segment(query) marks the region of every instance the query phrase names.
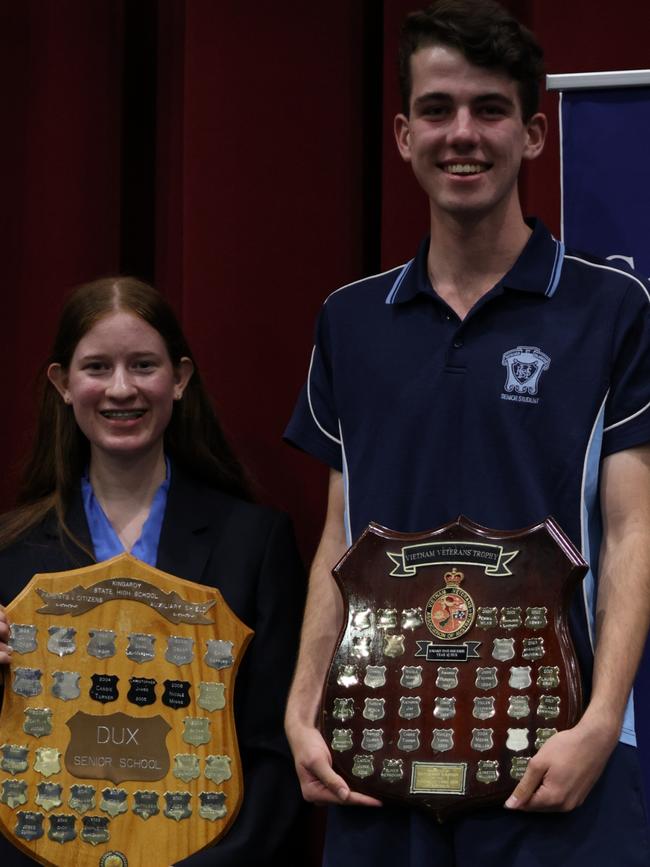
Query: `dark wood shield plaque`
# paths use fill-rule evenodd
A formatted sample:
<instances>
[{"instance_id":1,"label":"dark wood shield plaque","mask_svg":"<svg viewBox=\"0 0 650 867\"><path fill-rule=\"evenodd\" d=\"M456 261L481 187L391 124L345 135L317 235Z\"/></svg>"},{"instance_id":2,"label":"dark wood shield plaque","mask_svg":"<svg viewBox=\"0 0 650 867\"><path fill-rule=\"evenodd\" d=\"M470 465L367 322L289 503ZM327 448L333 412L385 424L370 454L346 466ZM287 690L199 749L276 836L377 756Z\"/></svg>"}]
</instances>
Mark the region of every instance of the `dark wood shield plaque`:
<instances>
[{"instance_id":1,"label":"dark wood shield plaque","mask_svg":"<svg viewBox=\"0 0 650 867\"><path fill-rule=\"evenodd\" d=\"M36 575L7 609L11 624L12 661L4 672L4 696L0 719L0 830L18 847L40 864L85 867L118 867L173 864L217 841L235 820L243 795L242 773L234 722L233 697L237 669L252 632L229 609L218 590L170 576L126 554L80 570Z\"/></svg>"},{"instance_id":2,"label":"dark wood shield plaque","mask_svg":"<svg viewBox=\"0 0 650 867\"><path fill-rule=\"evenodd\" d=\"M578 666L567 624L569 601L577 583L589 567L552 517L523 531L505 532L484 528L461 516L455 522L422 534L402 534L372 523L332 571L345 601L345 617L324 690L321 711L321 731L332 752L333 766L354 789L382 799L397 799L444 814L505 800L522 776L530 759L552 735L575 724L581 712L581 687Z\"/></svg>"}]
</instances>

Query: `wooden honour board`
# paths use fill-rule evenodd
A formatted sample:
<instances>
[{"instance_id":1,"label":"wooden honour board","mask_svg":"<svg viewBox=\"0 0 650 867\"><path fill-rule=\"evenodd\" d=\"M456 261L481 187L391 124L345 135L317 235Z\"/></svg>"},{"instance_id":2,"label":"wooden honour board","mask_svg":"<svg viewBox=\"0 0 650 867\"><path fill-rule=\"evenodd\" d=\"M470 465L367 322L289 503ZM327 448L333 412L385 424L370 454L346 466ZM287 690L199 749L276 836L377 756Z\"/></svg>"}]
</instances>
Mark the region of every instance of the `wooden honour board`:
<instances>
[{"instance_id":1,"label":"wooden honour board","mask_svg":"<svg viewBox=\"0 0 650 867\"><path fill-rule=\"evenodd\" d=\"M13 657L4 671L4 698L0 718L0 830L17 846L41 864L111 867L170 865L218 841L234 821L243 798L243 781L233 713L235 678L244 651L253 634L230 610L218 590L174 577L125 554L88 568L36 575L6 609L12 626Z\"/></svg>"}]
</instances>

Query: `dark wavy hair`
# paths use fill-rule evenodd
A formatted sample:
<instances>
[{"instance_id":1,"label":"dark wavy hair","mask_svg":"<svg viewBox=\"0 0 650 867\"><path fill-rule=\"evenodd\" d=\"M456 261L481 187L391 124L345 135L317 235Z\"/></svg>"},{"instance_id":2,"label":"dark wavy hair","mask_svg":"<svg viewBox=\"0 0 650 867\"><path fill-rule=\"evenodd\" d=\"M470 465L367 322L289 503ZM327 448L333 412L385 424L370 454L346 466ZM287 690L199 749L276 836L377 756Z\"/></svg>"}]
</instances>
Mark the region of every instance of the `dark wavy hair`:
<instances>
[{"instance_id":1,"label":"dark wavy hair","mask_svg":"<svg viewBox=\"0 0 650 867\"><path fill-rule=\"evenodd\" d=\"M513 17L495 0L438 0L424 10L411 13L406 18L402 28L399 45L399 80L403 113L408 116L412 86L411 71L411 57L418 49L438 44L456 48L475 66L503 71L517 83L520 98L523 122L527 121L538 111L540 85L543 75L543 53L533 34Z\"/></svg>"},{"instance_id":2,"label":"dark wavy hair","mask_svg":"<svg viewBox=\"0 0 650 867\"><path fill-rule=\"evenodd\" d=\"M235 496L248 500L252 497L246 474L227 441L205 389L195 360L175 314L160 293L142 281L129 276L106 278L82 285L72 292L63 308L52 350L39 376L39 409L35 439L24 471L16 509L4 517L0 529L0 547L5 547L41 521L48 512L55 511L61 532L72 538L65 522L65 515L90 456L90 444L76 422L71 406L65 404L47 376L49 364L57 363L67 371L79 341L101 318L117 310L128 311L143 319L162 336L173 365L177 366L183 356L193 360L194 371L180 401L175 401L170 422L164 434L164 446L167 455L191 476Z\"/></svg>"}]
</instances>

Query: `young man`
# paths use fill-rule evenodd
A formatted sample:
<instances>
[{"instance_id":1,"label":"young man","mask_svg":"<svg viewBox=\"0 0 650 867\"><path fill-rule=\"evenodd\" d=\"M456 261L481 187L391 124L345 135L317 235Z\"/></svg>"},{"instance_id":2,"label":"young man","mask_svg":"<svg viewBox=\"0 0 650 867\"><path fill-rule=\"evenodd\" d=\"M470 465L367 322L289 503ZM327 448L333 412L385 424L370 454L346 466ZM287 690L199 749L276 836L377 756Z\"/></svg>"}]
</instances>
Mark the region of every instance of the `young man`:
<instances>
[{"instance_id":1,"label":"young man","mask_svg":"<svg viewBox=\"0 0 650 867\"><path fill-rule=\"evenodd\" d=\"M332 867L408 864L412 867L524 867L540 864L641 867L650 863L650 849L635 753L635 733L629 696L650 619L650 296L637 275L565 249L539 222L524 221L516 187L520 163L538 157L544 145L547 119L536 111L542 55L532 36L492 0L442 0L407 18L400 53L405 112L395 118L396 145L430 200L430 234L409 264L339 289L324 302L307 383L285 436L331 466L327 519L312 571L298 665L286 715L286 726L305 798L336 806L329 814L325 862ZM332 770L329 750L315 727L320 695L344 608L329 570L371 520L400 531L425 531L462 515L499 530L521 528L553 515L592 566L571 613L571 626L585 680L586 710L576 727L552 737L535 756L505 807L480 811L441 825L419 811L385 806L353 790ZM508 388L511 358L523 364L527 388Z\"/></svg>"}]
</instances>

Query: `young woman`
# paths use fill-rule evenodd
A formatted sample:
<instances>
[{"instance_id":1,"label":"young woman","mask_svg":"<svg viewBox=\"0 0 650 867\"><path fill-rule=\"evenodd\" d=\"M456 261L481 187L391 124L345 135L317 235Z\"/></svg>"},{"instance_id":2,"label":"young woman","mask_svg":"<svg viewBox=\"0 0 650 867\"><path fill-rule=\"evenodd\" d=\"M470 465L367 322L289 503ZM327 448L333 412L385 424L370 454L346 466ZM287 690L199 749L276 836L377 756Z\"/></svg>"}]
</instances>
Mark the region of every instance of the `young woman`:
<instances>
[{"instance_id":1,"label":"young woman","mask_svg":"<svg viewBox=\"0 0 650 867\"><path fill-rule=\"evenodd\" d=\"M120 277L83 285L72 294L64 308L44 379L37 433L17 506L0 524L0 603L8 604L35 573L77 568L127 551L162 570L193 581L217 586L236 615L256 632L238 673L235 710L246 793L237 821L216 848L193 856L183 863L195 867L233 867L287 863L300 798L282 728L284 701L293 665L304 595L304 577L287 516L253 504L242 469L230 450L203 387L197 367L174 313L157 292L136 279ZM0 860L4 867L34 864L0 837ZM8 660L6 616L0 615L0 663Z\"/></svg>"}]
</instances>

